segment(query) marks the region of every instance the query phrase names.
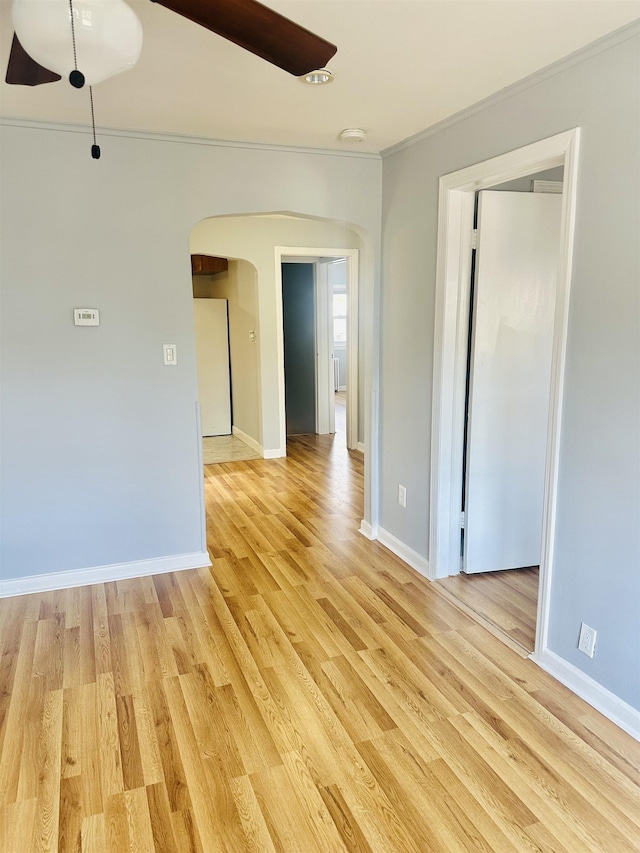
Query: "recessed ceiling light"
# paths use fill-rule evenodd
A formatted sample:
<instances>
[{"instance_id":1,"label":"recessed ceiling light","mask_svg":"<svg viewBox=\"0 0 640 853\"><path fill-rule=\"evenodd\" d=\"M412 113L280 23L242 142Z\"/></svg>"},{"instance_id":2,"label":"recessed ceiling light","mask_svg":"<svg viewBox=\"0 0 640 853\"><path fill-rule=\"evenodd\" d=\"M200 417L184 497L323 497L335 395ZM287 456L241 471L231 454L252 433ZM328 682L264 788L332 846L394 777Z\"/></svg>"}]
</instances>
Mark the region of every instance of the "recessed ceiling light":
<instances>
[{"instance_id":1,"label":"recessed ceiling light","mask_svg":"<svg viewBox=\"0 0 640 853\"><path fill-rule=\"evenodd\" d=\"M334 76L327 68L322 68L309 73L300 78L304 82L313 85L324 85L334 81Z\"/></svg>"},{"instance_id":2,"label":"recessed ceiling light","mask_svg":"<svg viewBox=\"0 0 640 853\"><path fill-rule=\"evenodd\" d=\"M347 128L340 133L338 138L342 143L355 144L360 143L366 140L366 134L364 130L360 128Z\"/></svg>"}]
</instances>

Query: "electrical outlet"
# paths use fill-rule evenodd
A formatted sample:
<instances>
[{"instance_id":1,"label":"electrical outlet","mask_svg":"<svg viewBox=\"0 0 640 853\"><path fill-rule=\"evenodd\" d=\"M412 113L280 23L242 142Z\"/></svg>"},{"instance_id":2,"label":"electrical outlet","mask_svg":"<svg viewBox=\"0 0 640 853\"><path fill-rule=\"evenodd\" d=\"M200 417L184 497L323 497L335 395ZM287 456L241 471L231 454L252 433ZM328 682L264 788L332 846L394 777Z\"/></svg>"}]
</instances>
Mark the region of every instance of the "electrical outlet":
<instances>
[{"instance_id":1,"label":"electrical outlet","mask_svg":"<svg viewBox=\"0 0 640 853\"><path fill-rule=\"evenodd\" d=\"M406 507L406 487L402 485L398 485L398 502L401 507Z\"/></svg>"},{"instance_id":2,"label":"electrical outlet","mask_svg":"<svg viewBox=\"0 0 640 853\"><path fill-rule=\"evenodd\" d=\"M597 631L589 626L585 623L581 623L578 647L579 650L591 658L595 657L594 656Z\"/></svg>"}]
</instances>

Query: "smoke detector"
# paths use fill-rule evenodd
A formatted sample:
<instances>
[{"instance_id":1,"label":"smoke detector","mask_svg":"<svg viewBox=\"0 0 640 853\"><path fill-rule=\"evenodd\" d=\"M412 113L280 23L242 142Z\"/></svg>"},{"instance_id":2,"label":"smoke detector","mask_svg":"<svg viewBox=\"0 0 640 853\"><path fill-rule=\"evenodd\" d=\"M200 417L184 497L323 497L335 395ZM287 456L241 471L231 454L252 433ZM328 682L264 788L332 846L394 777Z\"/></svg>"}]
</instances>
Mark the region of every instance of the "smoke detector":
<instances>
[{"instance_id":1,"label":"smoke detector","mask_svg":"<svg viewBox=\"0 0 640 853\"><path fill-rule=\"evenodd\" d=\"M342 130L338 137L341 142L348 144L355 144L360 143L366 140L366 134L364 130L359 128L349 128Z\"/></svg>"}]
</instances>

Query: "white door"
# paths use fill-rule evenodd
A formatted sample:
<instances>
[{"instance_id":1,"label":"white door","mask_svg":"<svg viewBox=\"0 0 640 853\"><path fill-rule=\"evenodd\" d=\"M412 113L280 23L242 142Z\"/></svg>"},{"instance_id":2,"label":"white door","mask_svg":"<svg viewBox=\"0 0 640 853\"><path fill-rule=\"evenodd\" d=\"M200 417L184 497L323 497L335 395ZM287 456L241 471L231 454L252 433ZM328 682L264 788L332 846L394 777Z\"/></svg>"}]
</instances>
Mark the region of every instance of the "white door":
<instances>
[{"instance_id":1,"label":"white door","mask_svg":"<svg viewBox=\"0 0 640 853\"><path fill-rule=\"evenodd\" d=\"M195 298L194 303L194 316L199 396L203 436L228 435L231 430L230 374L227 299L217 299Z\"/></svg>"},{"instance_id":2,"label":"white door","mask_svg":"<svg viewBox=\"0 0 640 853\"><path fill-rule=\"evenodd\" d=\"M486 191L480 193L471 349L466 464L463 572L475 573L540 565L542 523L556 283L560 239L561 195Z\"/></svg>"}]
</instances>

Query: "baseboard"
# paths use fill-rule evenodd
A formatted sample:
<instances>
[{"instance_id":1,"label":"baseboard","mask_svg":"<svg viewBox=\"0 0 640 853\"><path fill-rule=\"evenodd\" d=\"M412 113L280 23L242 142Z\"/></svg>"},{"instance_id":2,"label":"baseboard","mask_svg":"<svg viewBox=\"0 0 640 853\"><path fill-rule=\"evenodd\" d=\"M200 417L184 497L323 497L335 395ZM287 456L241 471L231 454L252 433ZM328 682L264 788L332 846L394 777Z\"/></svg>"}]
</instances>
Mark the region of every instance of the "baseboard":
<instances>
[{"instance_id":1,"label":"baseboard","mask_svg":"<svg viewBox=\"0 0 640 853\"><path fill-rule=\"evenodd\" d=\"M263 459L270 459L281 458L286 456L286 452L284 452L280 449L264 449L263 452Z\"/></svg>"},{"instance_id":2,"label":"baseboard","mask_svg":"<svg viewBox=\"0 0 640 853\"><path fill-rule=\"evenodd\" d=\"M416 552L387 531L383 528L378 528L377 535L377 540L422 575L429 578L429 567L428 560Z\"/></svg>"},{"instance_id":3,"label":"baseboard","mask_svg":"<svg viewBox=\"0 0 640 853\"><path fill-rule=\"evenodd\" d=\"M533 654L529 657L544 670L567 687L623 730L640 742L640 712L622 700L575 666L546 648L540 655Z\"/></svg>"},{"instance_id":4,"label":"baseboard","mask_svg":"<svg viewBox=\"0 0 640 853\"><path fill-rule=\"evenodd\" d=\"M232 434L241 440L257 453L263 456L263 449L259 442L244 432L234 425L232 428Z\"/></svg>"},{"instance_id":5,"label":"baseboard","mask_svg":"<svg viewBox=\"0 0 640 853\"><path fill-rule=\"evenodd\" d=\"M360 526L359 531L366 538L373 541L377 538L377 530L367 521L363 519Z\"/></svg>"},{"instance_id":6,"label":"baseboard","mask_svg":"<svg viewBox=\"0 0 640 853\"><path fill-rule=\"evenodd\" d=\"M347 390L347 386L345 385L339 385L337 390L340 392L342 392Z\"/></svg>"},{"instance_id":7,"label":"baseboard","mask_svg":"<svg viewBox=\"0 0 640 853\"><path fill-rule=\"evenodd\" d=\"M127 579L209 566L211 562L207 552L195 552L150 559L44 574L0 580L0 598L19 595L52 591L73 587Z\"/></svg>"},{"instance_id":8,"label":"baseboard","mask_svg":"<svg viewBox=\"0 0 640 853\"><path fill-rule=\"evenodd\" d=\"M360 452L365 453L365 446L363 442L358 442L357 445L356 449Z\"/></svg>"}]
</instances>

